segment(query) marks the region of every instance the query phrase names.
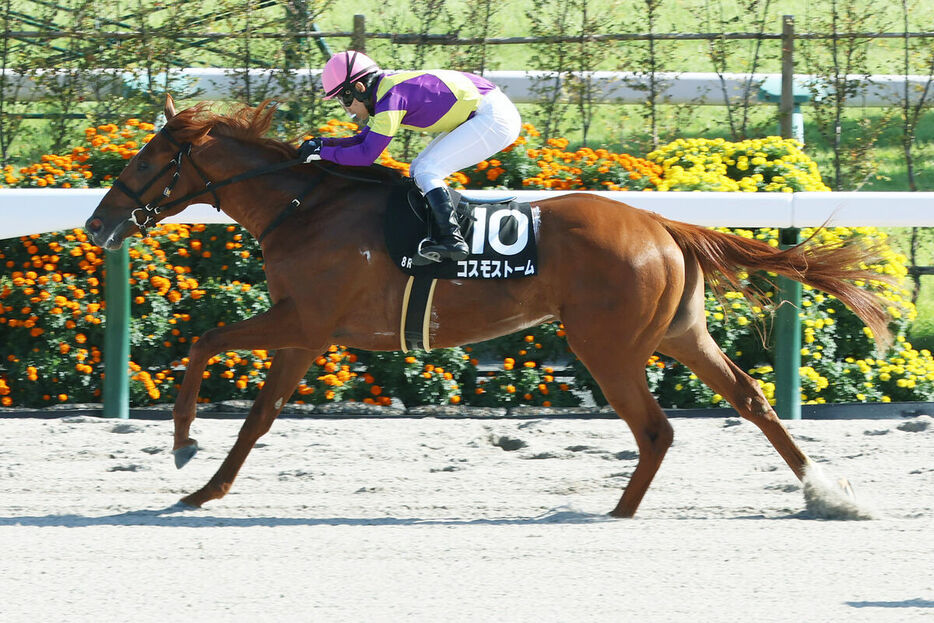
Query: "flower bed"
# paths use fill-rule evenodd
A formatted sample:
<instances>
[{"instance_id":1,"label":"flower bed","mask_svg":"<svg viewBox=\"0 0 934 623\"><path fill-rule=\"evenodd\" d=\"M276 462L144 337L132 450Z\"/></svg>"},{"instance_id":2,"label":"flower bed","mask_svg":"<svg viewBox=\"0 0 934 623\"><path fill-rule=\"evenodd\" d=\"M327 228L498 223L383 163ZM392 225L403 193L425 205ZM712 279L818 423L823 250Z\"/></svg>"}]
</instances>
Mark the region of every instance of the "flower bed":
<instances>
[{"instance_id":1,"label":"flower bed","mask_svg":"<svg viewBox=\"0 0 934 623\"><path fill-rule=\"evenodd\" d=\"M37 407L59 403L99 402L103 342L102 251L90 243L82 230L21 237L0 247L0 339L6 346L0 366L0 405ZM131 261L131 401L135 406L174 400L191 342L206 330L255 315L269 306L257 243L240 226L166 225L155 228L149 238L132 237L128 242ZM317 359L293 399L316 404L349 399L388 406L394 397L409 405L446 403L491 406L572 406L580 403L580 390L591 390L599 403L603 400L591 377L568 350L563 327L555 322L481 344L410 354L353 352L337 344ZM642 158L591 148L570 150L566 139L543 139L528 123L516 143L493 159L456 174L449 180L455 187L483 187L668 191L723 190L762 192L825 190L814 164L794 141L771 138L739 143L698 139L676 141ZM907 293L894 287L886 290L898 338L891 353L876 359L871 338L857 318L835 299L805 287L801 311L803 325L802 398L805 403L934 399L934 360L929 352L914 350L903 338L915 312ZM46 156L36 165L4 168L4 183L13 187L80 187L106 185L151 135L153 126L132 120L123 126L109 125L87 129L83 143L64 156ZM774 398L774 377L771 355L762 345L760 323L767 315L734 292L720 300L707 296L709 329L724 351L760 382L769 400ZM205 371L200 401L254 398L272 361L270 352L256 350L218 353ZM722 402L682 364L655 356L646 366L650 386L665 406L691 407L716 405ZM818 233L819 241L831 242L853 236L884 240L883 232L868 228L829 228ZM905 260L890 252L875 271L904 277ZM777 229L732 230L777 245ZM342 135L356 130L352 124L332 122L318 130L321 135ZM406 170L408 166L384 154L381 163Z\"/></svg>"}]
</instances>

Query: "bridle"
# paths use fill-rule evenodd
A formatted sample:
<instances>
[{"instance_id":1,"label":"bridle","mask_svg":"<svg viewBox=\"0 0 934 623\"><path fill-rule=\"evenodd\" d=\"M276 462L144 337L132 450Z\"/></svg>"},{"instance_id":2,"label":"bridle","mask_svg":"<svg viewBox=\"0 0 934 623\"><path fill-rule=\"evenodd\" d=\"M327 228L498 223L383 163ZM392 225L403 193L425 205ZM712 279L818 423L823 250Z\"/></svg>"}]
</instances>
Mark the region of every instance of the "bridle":
<instances>
[{"instance_id":1,"label":"bridle","mask_svg":"<svg viewBox=\"0 0 934 623\"><path fill-rule=\"evenodd\" d=\"M171 160L146 183L138 191L134 191L118 178L113 182L113 187L122 192L135 201L137 206L131 213L129 220L139 228L142 234L146 235L146 229L154 224L158 215L173 207L203 194L210 192L214 200L214 207L220 212L220 199L215 189L220 185L215 185L191 156L192 143L179 143L165 126L164 127L158 131L163 136L174 146L178 149L177 155ZM183 160L186 156L191 164L201 177L204 184L204 188L163 204L171 195L180 178ZM145 203L142 196L174 166L175 170L170 181L155 201Z\"/></svg>"},{"instance_id":2,"label":"bridle","mask_svg":"<svg viewBox=\"0 0 934 623\"><path fill-rule=\"evenodd\" d=\"M297 166L305 162L297 158L250 170L218 182L212 181L191 155L192 142L181 143L174 138L166 126L158 131L178 150L177 155L171 160L137 191L130 188L118 178L112 186L134 200L137 206L127 219L138 227L145 237L147 229L156 223L158 215L170 209L207 193L211 194L214 201L213 205L219 212L221 203L217 190L225 186L280 170ZM171 195L180 178L185 157L202 179L203 187L171 201L166 201ZM173 168L175 168L170 181L154 201L145 202L143 196L154 184ZM316 185L320 176L317 176L302 194L302 199Z\"/></svg>"},{"instance_id":3,"label":"bridle","mask_svg":"<svg viewBox=\"0 0 934 623\"><path fill-rule=\"evenodd\" d=\"M170 161L136 192L118 178L113 182L113 188L122 192L134 201L137 206L127 219L138 227L142 235L146 236L146 230L157 222L158 215L178 205L210 192L214 200L213 206L220 212L220 198L217 192L219 188L276 171L306 163L300 159L294 159L247 171L216 183L212 181L191 156L192 142L181 143L174 138L168 128L164 126L159 131L178 151L176 156ZM319 174L313 177L308 185L266 228L257 238L258 242L279 225L299 207L302 201L317 185L325 173L339 177L363 182L378 183L377 179L364 178L346 174L318 164ZM183 161L187 157L188 161L201 177L204 186L183 196L164 203L171 195L181 176ZM172 179L154 201L145 202L142 196L160 179L174 167Z\"/></svg>"}]
</instances>

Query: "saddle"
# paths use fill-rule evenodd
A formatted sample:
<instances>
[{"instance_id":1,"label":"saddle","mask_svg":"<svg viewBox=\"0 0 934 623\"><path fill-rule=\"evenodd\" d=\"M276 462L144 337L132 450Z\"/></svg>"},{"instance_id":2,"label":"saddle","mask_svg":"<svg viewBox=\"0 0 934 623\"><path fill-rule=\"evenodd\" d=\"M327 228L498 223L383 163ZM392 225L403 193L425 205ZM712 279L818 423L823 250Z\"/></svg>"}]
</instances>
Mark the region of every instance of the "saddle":
<instances>
[{"instance_id":1,"label":"saddle","mask_svg":"<svg viewBox=\"0 0 934 623\"><path fill-rule=\"evenodd\" d=\"M470 249L468 258L456 262L452 261L416 266L413 262L419 243L428 235L429 209L422 194L411 180L407 180L393 189L390 194L384 220L385 240L389 254L399 269L410 276L440 279L510 279L536 275L538 263L536 237L538 210L527 203L518 203L511 197L484 199L466 197L455 191L449 189L462 234Z\"/></svg>"}]
</instances>

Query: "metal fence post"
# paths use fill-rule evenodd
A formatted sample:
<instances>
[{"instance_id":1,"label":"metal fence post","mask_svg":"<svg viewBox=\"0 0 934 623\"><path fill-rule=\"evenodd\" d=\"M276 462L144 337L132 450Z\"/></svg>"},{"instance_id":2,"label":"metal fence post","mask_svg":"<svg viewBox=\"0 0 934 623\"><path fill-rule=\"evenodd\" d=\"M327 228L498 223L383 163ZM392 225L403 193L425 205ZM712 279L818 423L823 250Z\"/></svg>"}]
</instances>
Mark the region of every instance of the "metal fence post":
<instances>
[{"instance_id":1,"label":"metal fence post","mask_svg":"<svg viewBox=\"0 0 934 623\"><path fill-rule=\"evenodd\" d=\"M802 287L799 282L783 277L778 277L778 309L776 315L775 347L776 403L777 413L781 419L801 419L800 381L801 333L799 315ZM794 33L794 16L785 14L782 18L782 71L780 113L781 134L783 138L793 138L794 88L794 60L793 55ZM779 241L782 248L793 246L799 242L799 230L795 228L779 229Z\"/></svg>"},{"instance_id":2,"label":"metal fence post","mask_svg":"<svg viewBox=\"0 0 934 623\"><path fill-rule=\"evenodd\" d=\"M366 31L365 16L362 14L355 14L353 18L353 34L351 40L351 49L359 52L366 53Z\"/></svg>"},{"instance_id":3,"label":"metal fence post","mask_svg":"<svg viewBox=\"0 0 934 623\"><path fill-rule=\"evenodd\" d=\"M778 278L778 308L776 314L775 346L776 410L780 419L801 419L800 361L801 355L801 325L799 317L802 289L800 282L783 277ZM779 229L780 248L788 248L798 243L800 230L796 228Z\"/></svg>"},{"instance_id":4,"label":"metal fence post","mask_svg":"<svg viewBox=\"0 0 934 623\"><path fill-rule=\"evenodd\" d=\"M781 97L779 109L780 129L782 138L793 138L793 122L794 102L793 98L794 84L794 59L793 55L794 39L794 15L784 15L782 19L781 60Z\"/></svg>"},{"instance_id":5,"label":"metal fence post","mask_svg":"<svg viewBox=\"0 0 934 623\"><path fill-rule=\"evenodd\" d=\"M127 245L116 251L105 251L105 275L104 292L106 305L104 347L103 412L104 417L121 418L129 418L129 323L130 319L129 288L129 259Z\"/></svg>"}]
</instances>

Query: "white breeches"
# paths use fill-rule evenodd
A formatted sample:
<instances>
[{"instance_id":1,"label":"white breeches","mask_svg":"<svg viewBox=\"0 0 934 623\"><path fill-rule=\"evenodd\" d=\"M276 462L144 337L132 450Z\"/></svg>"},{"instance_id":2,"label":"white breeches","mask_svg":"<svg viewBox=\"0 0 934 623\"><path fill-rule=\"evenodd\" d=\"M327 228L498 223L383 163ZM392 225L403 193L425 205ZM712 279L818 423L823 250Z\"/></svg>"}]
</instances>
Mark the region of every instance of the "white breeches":
<instances>
[{"instance_id":1,"label":"white breeches","mask_svg":"<svg viewBox=\"0 0 934 623\"><path fill-rule=\"evenodd\" d=\"M436 136L411 164L410 174L422 192L426 193L435 188L445 187L445 178L455 172L478 163L492 156L514 142L521 131L521 119L516 107L502 91L496 89L483 96L474 116L453 130Z\"/></svg>"}]
</instances>

